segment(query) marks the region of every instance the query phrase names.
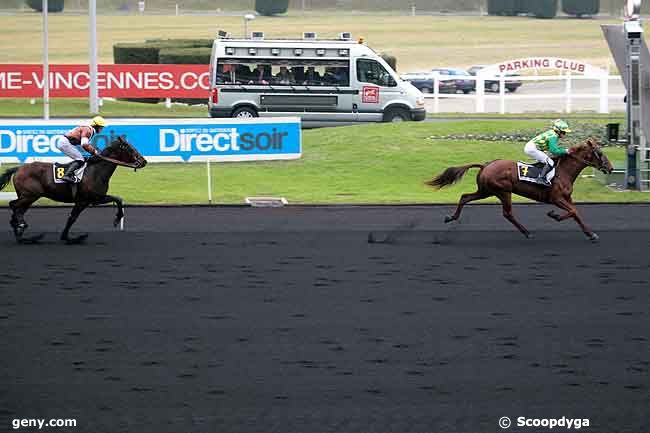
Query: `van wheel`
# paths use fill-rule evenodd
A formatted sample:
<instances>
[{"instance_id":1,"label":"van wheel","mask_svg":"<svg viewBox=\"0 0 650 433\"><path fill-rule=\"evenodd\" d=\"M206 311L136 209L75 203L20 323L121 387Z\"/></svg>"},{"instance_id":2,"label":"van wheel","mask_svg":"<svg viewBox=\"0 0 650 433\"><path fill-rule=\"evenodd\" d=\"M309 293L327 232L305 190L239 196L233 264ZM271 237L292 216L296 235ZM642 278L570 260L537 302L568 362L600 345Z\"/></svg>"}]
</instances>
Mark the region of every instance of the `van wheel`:
<instances>
[{"instance_id":1,"label":"van wheel","mask_svg":"<svg viewBox=\"0 0 650 433\"><path fill-rule=\"evenodd\" d=\"M232 115L233 118L253 118L258 117L258 113L257 112L254 108L248 107L240 107L233 112Z\"/></svg>"},{"instance_id":2,"label":"van wheel","mask_svg":"<svg viewBox=\"0 0 650 433\"><path fill-rule=\"evenodd\" d=\"M384 117L384 122L401 122L408 121L410 118L409 113L405 109L399 108L390 108L385 112Z\"/></svg>"}]
</instances>

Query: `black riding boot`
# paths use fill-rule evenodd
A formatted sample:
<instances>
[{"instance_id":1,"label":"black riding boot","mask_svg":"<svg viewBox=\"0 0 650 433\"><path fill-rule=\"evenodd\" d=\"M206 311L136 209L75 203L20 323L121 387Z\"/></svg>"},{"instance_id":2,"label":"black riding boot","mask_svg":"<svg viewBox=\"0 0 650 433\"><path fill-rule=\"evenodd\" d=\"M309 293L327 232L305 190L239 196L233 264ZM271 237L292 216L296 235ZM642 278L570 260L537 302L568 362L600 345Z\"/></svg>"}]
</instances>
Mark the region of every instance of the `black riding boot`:
<instances>
[{"instance_id":1,"label":"black riding boot","mask_svg":"<svg viewBox=\"0 0 650 433\"><path fill-rule=\"evenodd\" d=\"M74 160L68 167L64 175L61 179L62 180L69 183L74 183L75 181L74 172L78 169L82 167L84 163L84 161Z\"/></svg>"},{"instance_id":2,"label":"black riding boot","mask_svg":"<svg viewBox=\"0 0 650 433\"><path fill-rule=\"evenodd\" d=\"M539 175L538 179L538 183L539 182L546 186L551 186L551 182L548 181L546 177L548 174L553 168L552 164L546 163Z\"/></svg>"}]
</instances>

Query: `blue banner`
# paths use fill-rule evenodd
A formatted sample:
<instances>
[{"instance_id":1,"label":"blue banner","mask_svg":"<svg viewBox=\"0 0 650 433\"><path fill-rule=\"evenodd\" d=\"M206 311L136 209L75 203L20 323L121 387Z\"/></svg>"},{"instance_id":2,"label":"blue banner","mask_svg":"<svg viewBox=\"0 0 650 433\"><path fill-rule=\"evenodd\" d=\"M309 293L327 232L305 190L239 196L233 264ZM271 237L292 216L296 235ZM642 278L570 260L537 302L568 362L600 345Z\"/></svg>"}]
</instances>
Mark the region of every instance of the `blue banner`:
<instances>
[{"instance_id":1,"label":"blue banner","mask_svg":"<svg viewBox=\"0 0 650 433\"><path fill-rule=\"evenodd\" d=\"M149 162L190 161L242 161L296 159L301 157L301 130L299 118L257 118L244 120L234 119L221 120L209 119L147 119L125 120L107 119L108 125L102 132L93 138L93 145L101 149L107 146L117 135L122 136L134 146ZM57 141L67 132L79 124L87 124L88 120L72 121L45 121L41 120L19 121L4 120L0 124L0 162L65 161L69 159L56 148Z\"/></svg>"}]
</instances>

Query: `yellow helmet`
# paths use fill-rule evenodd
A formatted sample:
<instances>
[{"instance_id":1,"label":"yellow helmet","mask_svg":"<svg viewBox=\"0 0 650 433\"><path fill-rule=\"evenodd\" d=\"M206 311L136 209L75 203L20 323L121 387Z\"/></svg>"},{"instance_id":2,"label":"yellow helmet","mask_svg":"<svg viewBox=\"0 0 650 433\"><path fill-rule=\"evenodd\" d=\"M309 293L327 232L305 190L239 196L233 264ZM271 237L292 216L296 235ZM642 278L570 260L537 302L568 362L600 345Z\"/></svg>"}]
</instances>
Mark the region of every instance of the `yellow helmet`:
<instances>
[{"instance_id":1,"label":"yellow helmet","mask_svg":"<svg viewBox=\"0 0 650 433\"><path fill-rule=\"evenodd\" d=\"M91 124L91 126L95 126L104 127L106 126L106 122L104 118L100 116L96 116L92 119Z\"/></svg>"}]
</instances>

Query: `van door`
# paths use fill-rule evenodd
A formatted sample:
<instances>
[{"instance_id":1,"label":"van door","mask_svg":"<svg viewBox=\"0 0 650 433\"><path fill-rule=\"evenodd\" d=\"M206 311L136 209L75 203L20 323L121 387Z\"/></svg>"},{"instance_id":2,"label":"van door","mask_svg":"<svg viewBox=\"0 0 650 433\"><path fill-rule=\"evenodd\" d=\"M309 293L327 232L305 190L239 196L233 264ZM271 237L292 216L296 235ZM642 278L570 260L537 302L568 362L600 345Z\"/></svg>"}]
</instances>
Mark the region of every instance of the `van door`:
<instances>
[{"instance_id":1,"label":"van door","mask_svg":"<svg viewBox=\"0 0 650 433\"><path fill-rule=\"evenodd\" d=\"M356 73L355 77L358 84L359 93L355 95L355 101L357 108L360 121L381 121L383 118L383 108L392 100L397 99L403 95L403 91L398 87L397 83L390 73L380 63L375 60L366 58L358 58L356 61Z\"/></svg>"},{"instance_id":2,"label":"van door","mask_svg":"<svg viewBox=\"0 0 650 433\"><path fill-rule=\"evenodd\" d=\"M283 71L275 65L271 72L270 91L260 95L260 116L299 116L305 121L339 121L348 122L356 120L356 113L353 109L352 95L356 92L350 87L349 71L350 67L349 62L338 59L310 59L308 60L295 60L288 62ZM286 80L281 80L283 72L288 75Z\"/></svg>"},{"instance_id":3,"label":"van door","mask_svg":"<svg viewBox=\"0 0 650 433\"><path fill-rule=\"evenodd\" d=\"M320 109L316 107L307 107L306 112L302 116L304 120L353 122L357 120L357 113L353 106L353 97L357 92L351 87L350 64L347 60L344 62L340 60L323 59L319 61L313 61L314 69L317 79L315 83L310 80L307 81L308 92L316 97L328 102L324 109ZM334 104L329 106L329 101Z\"/></svg>"}]
</instances>

